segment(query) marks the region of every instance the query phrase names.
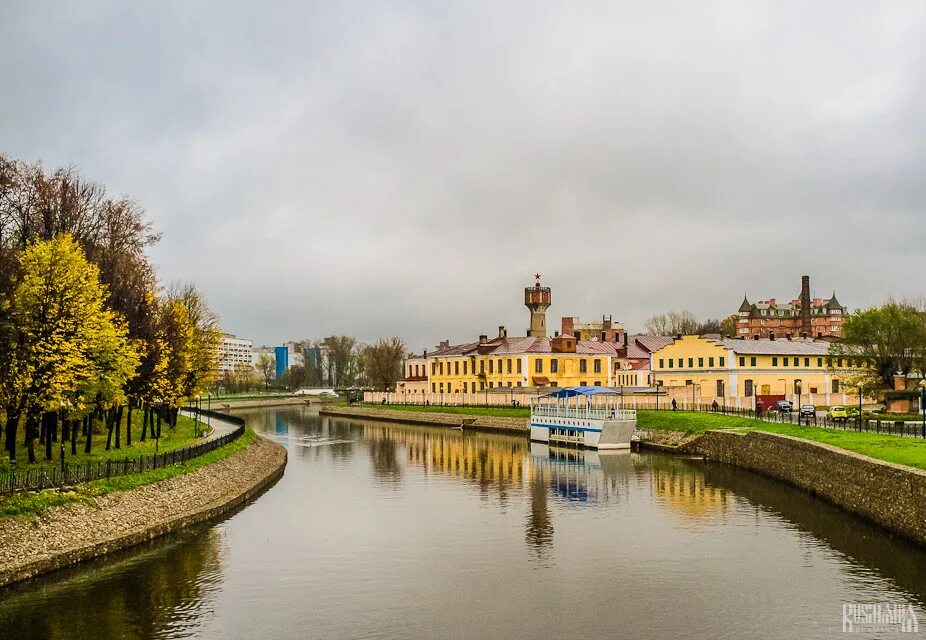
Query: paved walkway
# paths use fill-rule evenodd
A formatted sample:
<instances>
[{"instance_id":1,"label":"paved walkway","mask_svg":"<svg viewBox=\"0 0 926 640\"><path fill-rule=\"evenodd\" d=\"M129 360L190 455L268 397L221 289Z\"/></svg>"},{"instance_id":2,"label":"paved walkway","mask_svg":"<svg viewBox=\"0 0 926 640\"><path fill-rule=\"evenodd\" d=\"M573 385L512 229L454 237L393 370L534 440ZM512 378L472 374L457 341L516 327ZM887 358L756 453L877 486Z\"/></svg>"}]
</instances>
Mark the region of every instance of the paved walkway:
<instances>
[{"instance_id":1,"label":"paved walkway","mask_svg":"<svg viewBox=\"0 0 926 640\"><path fill-rule=\"evenodd\" d=\"M209 417L203 416L200 422L211 426L213 431L204 441L214 440L230 433L236 429L239 425L214 417ZM193 411L182 409L179 413L193 419L195 412Z\"/></svg>"}]
</instances>

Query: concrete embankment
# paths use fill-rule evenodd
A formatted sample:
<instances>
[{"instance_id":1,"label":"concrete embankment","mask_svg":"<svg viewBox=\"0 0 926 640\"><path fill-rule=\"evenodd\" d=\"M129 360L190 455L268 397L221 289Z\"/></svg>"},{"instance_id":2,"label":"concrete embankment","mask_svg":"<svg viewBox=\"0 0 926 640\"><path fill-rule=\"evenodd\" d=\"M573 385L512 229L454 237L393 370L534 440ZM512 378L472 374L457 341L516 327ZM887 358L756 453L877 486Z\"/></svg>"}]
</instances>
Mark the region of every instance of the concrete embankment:
<instances>
[{"instance_id":1,"label":"concrete embankment","mask_svg":"<svg viewBox=\"0 0 926 640\"><path fill-rule=\"evenodd\" d=\"M0 518L0 585L5 585L135 545L185 527L212 519L255 498L282 476L287 458L286 449L264 438L257 438L252 444L228 458L182 475L127 491L111 493L94 499L92 504L74 503L48 509L37 516L8 516Z\"/></svg>"},{"instance_id":2,"label":"concrete embankment","mask_svg":"<svg viewBox=\"0 0 926 640\"><path fill-rule=\"evenodd\" d=\"M743 468L789 483L842 508L922 545L926 543L926 471L882 461L832 446L783 435L755 431L744 434L719 430L707 432L676 447L656 443L655 448L645 442L642 447L674 452L701 454L706 460L719 462Z\"/></svg>"},{"instance_id":3,"label":"concrete embankment","mask_svg":"<svg viewBox=\"0 0 926 640\"><path fill-rule=\"evenodd\" d=\"M501 417L495 416L473 416L451 413L407 411L368 407L350 407L336 406L320 408L319 414L324 416L348 418L356 418L430 426L453 427L458 427L466 420L466 428L482 431L529 434L528 418Z\"/></svg>"},{"instance_id":4,"label":"concrete embankment","mask_svg":"<svg viewBox=\"0 0 926 640\"><path fill-rule=\"evenodd\" d=\"M243 409L266 408L297 406L303 406L323 404L328 401L324 401L317 399L310 399L306 397L271 397L269 398L257 398L242 400L216 400L210 403L212 409L225 412Z\"/></svg>"}]
</instances>

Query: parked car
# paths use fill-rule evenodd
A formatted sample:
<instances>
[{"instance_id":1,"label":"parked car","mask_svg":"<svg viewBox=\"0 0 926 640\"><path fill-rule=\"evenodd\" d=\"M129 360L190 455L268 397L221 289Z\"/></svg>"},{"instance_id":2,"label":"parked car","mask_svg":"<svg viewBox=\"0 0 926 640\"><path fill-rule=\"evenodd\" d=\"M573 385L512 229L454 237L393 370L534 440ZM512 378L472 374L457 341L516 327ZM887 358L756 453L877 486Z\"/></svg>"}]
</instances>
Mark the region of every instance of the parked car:
<instances>
[{"instance_id":1,"label":"parked car","mask_svg":"<svg viewBox=\"0 0 926 640\"><path fill-rule=\"evenodd\" d=\"M793 411L793 406L791 402L787 400L780 400L776 402L775 408L778 412L783 413L789 413Z\"/></svg>"},{"instance_id":2,"label":"parked car","mask_svg":"<svg viewBox=\"0 0 926 640\"><path fill-rule=\"evenodd\" d=\"M801 405L799 413L801 418L809 420L816 417L816 409L814 405L810 404L806 404L802 406Z\"/></svg>"},{"instance_id":3,"label":"parked car","mask_svg":"<svg viewBox=\"0 0 926 640\"><path fill-rule=\"evenodd\" d=\"M848 418L848 413L845 406L833 406L829 409L827 414L830 419L834 421L840 421L845 422Z\"/></svg>"}]
</instances>

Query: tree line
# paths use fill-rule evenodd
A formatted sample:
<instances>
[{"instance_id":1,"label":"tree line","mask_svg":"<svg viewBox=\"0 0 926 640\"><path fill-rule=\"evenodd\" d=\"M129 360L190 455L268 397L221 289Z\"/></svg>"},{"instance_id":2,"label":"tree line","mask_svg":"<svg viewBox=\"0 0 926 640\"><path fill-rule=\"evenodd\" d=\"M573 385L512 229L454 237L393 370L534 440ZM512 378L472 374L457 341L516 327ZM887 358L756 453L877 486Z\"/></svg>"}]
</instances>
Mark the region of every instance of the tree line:
<instances>
[{"instance_id":1,"label":"tree line","mask_svg":"<svg viewBox=\"0 0 926 640\"><path fill-rule=\"evenodd\" d=\"M403 376L402 369L407 350L403 341L396 337L381 338L371 345L350 336L337 335L318 340L303 340L295 343L295 349L304 356L304 365L291 365L279 379L274 358L267 354L260 354L254 367L241 363L231 371L227 371L215 382L221 391L236 393L259 389L282 388L293 390L305 387L322 387L341 388L354 387L395 388L396 381Z\"/></svg>"},{"instance_id":2,"label":"tree line","mask_svg":"<svg viewBox=\"0 0 926 640\"><path fill-rule=\"evenodd\" d=\"M719 334L734 337L736 332L736 315L731 315L722 320L709 318L700 322L695 315L689 311L683 310L657 314L647 319L644 324L645 332L650 335L659 336L696 335Z\"/></svg>"},{"instance_id":3,"label":"tree line","mask_svg":"<svg viewBox=\"0 0 926 640\"><path fill-rule=\"evenodd\" d=\"M69 441L72 455L77 453L78 434L84 438L84 451L90 453L94 433L106 433L106 448L122 446L122 427L125 423L125 445L132 445L132 411L143 412L140 440L159 437L162 423L175 427L179 406L202 391L213 375L220 336L216 317L194 285L182 284L161 288L146 250L160 239L137 202L127 197L111 197L101 184L87 180L71 167L48 172L41 163L30 164L0 155L0 418L4 423L4 445L11 460L15 460L20 433L30 462L36 462L35 441L45 444L45 459L52 459L52 440Z\"/></svg>"}]
</instances>

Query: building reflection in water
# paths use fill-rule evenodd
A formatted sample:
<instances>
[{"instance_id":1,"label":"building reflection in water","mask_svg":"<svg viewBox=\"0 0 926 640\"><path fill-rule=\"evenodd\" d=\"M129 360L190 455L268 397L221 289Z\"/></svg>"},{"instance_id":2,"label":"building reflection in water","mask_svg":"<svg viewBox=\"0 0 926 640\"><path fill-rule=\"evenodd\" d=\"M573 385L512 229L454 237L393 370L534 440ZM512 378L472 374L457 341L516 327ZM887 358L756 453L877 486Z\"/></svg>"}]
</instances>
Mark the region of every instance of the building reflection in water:
<instances>
[{"instance_id":1,"label":"building reflection in water","mask_svg":"<svg viewBox=\"0 0 926 640\"><path fill-rule=\"evenodd\" d=\"M718 515L728 512L730 505L727 489L707 483L701 467L694 467L683 459L660 456L651 456L651 466L652 492L657 504L668 507L672 512L683 517L699 519Z\"/></svg>"}]
</instances>

